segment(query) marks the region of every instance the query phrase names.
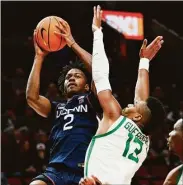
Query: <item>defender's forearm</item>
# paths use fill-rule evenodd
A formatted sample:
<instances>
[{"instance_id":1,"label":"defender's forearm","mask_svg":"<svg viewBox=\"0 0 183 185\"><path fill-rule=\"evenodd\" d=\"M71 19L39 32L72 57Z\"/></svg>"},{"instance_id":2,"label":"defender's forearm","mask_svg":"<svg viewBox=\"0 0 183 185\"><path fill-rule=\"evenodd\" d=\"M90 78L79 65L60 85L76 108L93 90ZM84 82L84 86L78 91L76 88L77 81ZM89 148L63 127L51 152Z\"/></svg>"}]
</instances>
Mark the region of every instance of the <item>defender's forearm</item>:
<instances>
[{"instance_id":1,"label":"defender's forearm","mask_svg":"<svg viewBox=\"0 0 183 185\"><path fill-rule=\"evenodd\" d=\"M141 65L141 60L140 62L138 73L138 76L136 85L135 90L135 101L146 101L149 96L149 73L148 69L149 67L148 65L150 64L146 65L148 63L145 63L145 67L144 65ZM145 62L150 62L146 60L148 60L149 59L145 60Z\"/></svg>"}]
</instances>

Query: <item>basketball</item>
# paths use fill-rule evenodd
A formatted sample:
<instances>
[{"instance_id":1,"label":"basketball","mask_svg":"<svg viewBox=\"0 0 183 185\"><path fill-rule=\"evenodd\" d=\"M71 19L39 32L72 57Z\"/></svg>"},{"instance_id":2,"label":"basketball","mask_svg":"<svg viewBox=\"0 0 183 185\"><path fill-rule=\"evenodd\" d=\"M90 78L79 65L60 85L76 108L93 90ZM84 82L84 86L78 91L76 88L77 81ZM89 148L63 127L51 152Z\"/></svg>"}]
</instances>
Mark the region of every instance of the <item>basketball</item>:
<instances>
[{"instance_id":1,"label":"basketball","mask_svg":"<svg viewBox=\"0 0 183 185\"><path fill-rule=\"evenodd\" d=\"M66 43L65 39L61 36L55 35L54 33L55 31L60 32L58 28L56 26L60 27L61 25L60 20L64 20L62 18L55 16L48 16L50 17L46 17L39 22L36 28L37 31L36 36L36 41L40 48L41 48L44 50L51 52L57 51L63 48L66 44Z\"/></svg>"}]
</instances>

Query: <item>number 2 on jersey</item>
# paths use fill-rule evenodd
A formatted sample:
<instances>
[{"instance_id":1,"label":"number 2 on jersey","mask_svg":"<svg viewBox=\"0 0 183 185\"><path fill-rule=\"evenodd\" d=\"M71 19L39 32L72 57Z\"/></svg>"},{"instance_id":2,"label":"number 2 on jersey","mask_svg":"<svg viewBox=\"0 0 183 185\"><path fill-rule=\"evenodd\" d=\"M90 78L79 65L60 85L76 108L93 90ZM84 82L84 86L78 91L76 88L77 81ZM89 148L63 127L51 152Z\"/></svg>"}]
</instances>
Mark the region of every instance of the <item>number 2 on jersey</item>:
<instances>
[{"instance_id":1,"label":"number 2 on jersey","mask_svg":"<svg viewBox=\"0 0 183 185\"><path fill-rule=\"evenodd\" d=\"M73 122L74 118L74 115L72 114L68 114L64 116L64 120L68 120L68 122L64 124L63 128L64 132L65 130L69 130L73 128L73 126L69 125Z\"/></svg>"},{"instance_id":2,"label":"number 2 on jersey","mask_svg":"<svg viewBox=\"0 0 183 185\"><path fill-rule=\"evenodd\" d=\"M135 137L130 133L129 132L128 137L129 137L127 141L126 142L126 146L124 152L123 151L123 156L126 157L128 153L130 148L130 144L132 141L132 139L135 144L136 142L140 147L140 149L136 148L132 154L131 152L128 156L128 160L129 159L137 163L138 163L139 160L138 155L141 153L143 145L142 141L140 141L136 136L134 140L133 139ZM136 156L133 155L135 154Z\"/></svg>"}]
</instances>

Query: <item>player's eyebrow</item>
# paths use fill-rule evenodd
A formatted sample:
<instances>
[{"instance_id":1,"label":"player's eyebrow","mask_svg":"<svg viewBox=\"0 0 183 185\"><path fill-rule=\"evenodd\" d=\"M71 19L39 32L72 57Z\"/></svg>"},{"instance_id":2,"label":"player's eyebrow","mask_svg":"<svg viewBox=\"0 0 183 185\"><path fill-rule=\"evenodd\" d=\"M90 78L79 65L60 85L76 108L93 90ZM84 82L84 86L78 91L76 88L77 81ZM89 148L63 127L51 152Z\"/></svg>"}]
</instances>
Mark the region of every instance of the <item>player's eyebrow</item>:
<instances>
[{"instance_id":1,"label":"player's eyebrow","mask_svg":"<svg viewBox=\"0 0 183 185\"><path fill-rule=\"evenodd\" d=\"M70 73L66 75L66 78L71 76L72 75L78 75L78 74L83 76L83 73L81 72L72 72L74 73Z\"/></svg>"}]
</instances>

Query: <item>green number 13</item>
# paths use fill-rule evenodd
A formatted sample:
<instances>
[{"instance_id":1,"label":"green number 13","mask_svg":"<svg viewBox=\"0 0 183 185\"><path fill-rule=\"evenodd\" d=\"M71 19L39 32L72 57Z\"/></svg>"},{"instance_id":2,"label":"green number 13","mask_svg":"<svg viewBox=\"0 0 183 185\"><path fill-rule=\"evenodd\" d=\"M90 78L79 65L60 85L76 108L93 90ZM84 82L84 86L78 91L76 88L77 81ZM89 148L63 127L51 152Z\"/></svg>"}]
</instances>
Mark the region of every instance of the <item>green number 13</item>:
<instances>
[{"instance_id":1,"label":"green number 13","mask_svg":"<svg viewBox=\"0 0 183 185\"><path fill-rule=\"evenodd\" d=\"M126 145L125 149L123 153L123 156L126 157L128 157L128 159L129 159L137 163L138 163L139 160L138 155L141 153L143 145L142 141L140 141L136 136L134 140L133 139L135 137L130 133L129 132L128 137L129 137L127 141L126 140ZM133 153L131 153L127 156L128 152L129 152L130 144L132 141L132 139L135 144L136 142L140 147L140 149L136 148Z\"/></svg>"}]
</instances>

